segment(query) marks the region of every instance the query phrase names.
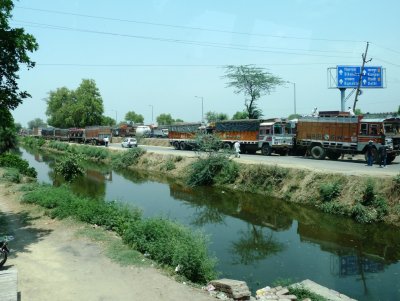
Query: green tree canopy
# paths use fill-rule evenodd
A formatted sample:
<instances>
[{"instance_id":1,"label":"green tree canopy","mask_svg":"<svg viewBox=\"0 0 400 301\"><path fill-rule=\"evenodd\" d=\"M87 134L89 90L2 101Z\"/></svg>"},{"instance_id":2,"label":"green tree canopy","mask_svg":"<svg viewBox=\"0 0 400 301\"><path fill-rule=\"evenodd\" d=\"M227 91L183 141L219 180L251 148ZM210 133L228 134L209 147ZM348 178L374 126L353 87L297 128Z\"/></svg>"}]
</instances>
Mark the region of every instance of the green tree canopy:
<instances>
[{"instance_id":1,"label":"green tree canopy","mask_svg":"<svg viewBox=\"0 0 400 301\"><path fill-rule=\"evenodd\" d=\"M292 114L288 116L288 120L291 120L300 118L302 116L299 114Z\"/></svg>"},{"instance_id":2,"label":"green tree canopy","mask_svg":"<svg viewBox=\"0 0 400 301\"><path fill-rule=\"evenodd\" d=\"M94 80L88 79L83 79L79 87L75 90L70 90L65 87L59 88L54 91L50 91L47 101L48 107L47 105L46 115L49 116L48 123L53 126L62 128L75 127L82 127L94 125L101 125L103 121L103 101Z\"/></svg>"},{"instance_id":3,"label":"green tree canopy","mask_svg":"<svg viewBox=\"0 0 400 301\"><path fill-rule=\"evenodd\" d=\"M128 111L125 116L125 120L129 122L129 121L135 123L139 124L143 124L144 120L144 119L143 115L135 113L134 111Z\"/></svg>"},{"instance_id":4,"label":"green tree canopy","mask_svg":"<svg viewBox=\"0 0 400 301\"><path fill-rule=\"evenodd\" d=\"M33 68L35 63L30 60L28 53L38 50L38 45L35 39L32 35L25 33L24 28L11 28L9 25L9 20L12 17L11 12L14 6L12 0L1 0L0 3L0 107L6 108L10 110L14 109L27 98L31 96L25 91L20 91L18 85L17 81L19 78L18 72L21 65L26 65L28 69Z\"/></svg>"},{"instance_id":5,"label":"green tree canopy","mask_svg":"<svg viewBox=\"0 0 400 301\"><path fill-rule=\"evenodd\" d=\"M398 114L400 114L400 105L398 108Z\"/></svg>"},{"instance_id":6,"label":"green tree canopy","mask_svg":"<svg viewBox=\"0 0 400 301\"><path fill-rule=\"evenodd\" d=\"M220 113L209 111L210 112L206 112L205 117L206 118L208 122L212 122L219 121L227 120L229 119L228 115L224 113Z\"/></svg>"},{"instance_id":7,"label":"green tree canopy","mask_svg":"<svg viewBox=\"0 0 400 301\"><path fill-rule=\"evenodd\" d=\"M244 65L236 66L230 65L225 67L226 69L224 78L228 79L227 87L231 87L235 88L235 93L239 94L243 93L245 97L245 106L249 119L259 119L262 115L262 111L258 108L257 102L262 95L270 94L274 89L275 87L286 83L280 77L275 76L261 68L250 65Z\"/></svg>"},{"instance_id":8,"label":"green tree canopy","mask_svg":"<svg viewBox=\"0 0 400 301\"><path fill-rule=\"evenodd\" d=\"M28 128L31 129L35 128L36 127L46 127L47 125L43 120L39 118L36 118L28 122Z\"/></svg>"},{"instance_id":9,"label":"green tree canopy","mask_svg":"<svg viewBox=\"0 0 400 301\"><path fill-rule=\"evenodd\" d=\"M239 111L237 112L233 115L232 120L235 120L248 119L248 112L244 111Z\"/></svg>"},{"instance_id":10,"label":"green tree canopy","mask_svg":"<svg viewBox=\"0 0 400 301\"><path fill-rule=\"evenodd\" d=\"M102 116L102 120L101 125L108 126L112 126L116 125L116 123L115 119L112 118L107 116Z\"/></svg>"},{"instance_id":11,"label":"green tree canopy","mask_svg":"<svg viewBox=\"0 0 400 301\"><path fill-rule=\"evenodd\" d=\"M171 114L167 114L163 113L164 114L160 114L156 119L157 123L160 125L170 125L174 123L176 121L172 118Z\"/></svg>"}]
</instances>

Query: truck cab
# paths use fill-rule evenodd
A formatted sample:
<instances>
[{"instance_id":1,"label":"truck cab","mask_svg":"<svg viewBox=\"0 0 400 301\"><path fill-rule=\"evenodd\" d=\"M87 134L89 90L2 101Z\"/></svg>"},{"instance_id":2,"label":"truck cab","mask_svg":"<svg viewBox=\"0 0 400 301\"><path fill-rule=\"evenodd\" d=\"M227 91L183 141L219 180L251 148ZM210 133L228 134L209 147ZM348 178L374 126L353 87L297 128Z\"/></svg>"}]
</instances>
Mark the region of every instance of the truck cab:
<instances>
[{"instance_id":1,"label":"truck cab","mask_svg":"<svg viewBox=\"0 0 400 301\"><path fill-rule=\"evenodd\" d=\"M274 151L274 153L282 155L286 155L293 147L293 138L296 132L296 121L288 121L281 119L274 119L265 121L260 124L259 133L259 147L263 155L271 155Z\"/></svg>"}]
</instances>

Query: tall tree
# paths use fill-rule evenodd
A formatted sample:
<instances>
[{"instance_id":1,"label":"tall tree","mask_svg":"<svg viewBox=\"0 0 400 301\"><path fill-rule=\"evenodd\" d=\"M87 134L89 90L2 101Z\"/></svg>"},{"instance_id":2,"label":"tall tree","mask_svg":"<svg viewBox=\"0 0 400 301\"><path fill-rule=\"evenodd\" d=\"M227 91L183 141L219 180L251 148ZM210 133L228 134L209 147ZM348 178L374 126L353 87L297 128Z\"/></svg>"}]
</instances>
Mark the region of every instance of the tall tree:
<instances>
[{"instance_id":1,"label":"tall tree","mask_svg":"<svg viewBox=\"0 0 400 301\"><path fill-rule=\"evenodd\" d=\"M24 28L10 28L9 21L12 17L11 12L14 6L12 0L0 0L0 153L5 152L15 147L17 142L14 120L10 111L14 109L26 99L30 96L27 91L20 91L17 81L19 77L18 73L22 65L26 65L28 70L34 67L35 63L30 59L28 54L37 50L38 45L35 39L32 35L25 33Z\"/></svg>"},{"instance_id":2,"label":"tall tree","mask_svg":"<svg viewBox=\"0 0 400 301\"><path fill-rule=\"evenodd\" d=\"M229 119L227 114L223 113L219 113L210 111L208 112L206 112L205 117L206 118L208 122L212 122L219 121L227 120Z\"/></svg>"},{"instance_id":3,"label":"tall tree","mask_svg":"<svg viewBox=\"0 0 400 301\"><path fill-rule=\"evenodd\" d=\"M125 116L125 120L129 122L131 122L139 124L143 124L144 120L144 119L143 115L135 113L134 111L128 111Z\"/></svg>"},{"instance_id":4,"label":"tall tree","mask_svg":"<svg viewBox=\"0 0 400 301\"><path fill-rule=\"evenodd\" d=\"M59 88L54 91L50 91L47 100L48 107L47 105L46 115L49 116L48 123L55 127L67 128L70 127L83 127L93 125L101 125L103 121L103 101L94 80L88 79L83 79L79 87L75 90L70 90L65 87Z\"/></svg>"},{"instance_id":5,"label":"tall tree","mask_svg":"<svg viewBox=\"0 0 400 301\"><path fill-rule=\"evenodd\" d=\"M160 114L156 119L157 123L160 125L170 125L174 123L175 121L170 114L162 113L164 114Z\"/></svg>"},{"instance_id":6,"label":"tall tree","mask_svg":"<svg viewBox=\"0 0 400 301\"><path fill-rule=\"evenodd\" d=\"M31 129L35 128L36 127L45 127L48 125L40 118L36 118L28 122L28 128Z\"/></svg>"},{"instance_id":7,"label":"tall tree","mask_svg":"<svg viewBox=\"0 0 400 301\"><path fill-rule=\"evenodd\" d=\"M228 79L227 87L235 87L235 93L239 94L243 93L245 97L245 106L249 119L259 119L262 115L262 111L258 108L257 102L262 95L270 94L274 89L275 87L286 83L280 77L275 76L261 68L250 65L244 65L236 66L230 65L226 67L224 78Z\"/></svg>"},{"instance_id":8,"label":"tall tree","mask_svg":"<svg viewBox=\"0 0 400 301\"><path fill-rule=\"evenodd\" d=\"M116 123L115 119L112 118L107 116L103 116L102 119L101 125L109 126L113 126L117 124Z\"/></svg>"},{"instance_id":9,"label":"tall tree","mask_svg":"<svg viewBox=\"0 0 400 301\"><path fill-rule=\"evenodd\" d=\"M19 78L18 72L21 65L26 65L28 69L33 68L35 63L29 59L28 53L38 50L38 45L35 39L32 35L25 33L24 28L11 28L9 25L9 19L12 17L11 12L14 6L12 0L1 0L0 3L0 107L13 110L27 98L31 96L25 91L20 91L18 85L17 81Z\"/></svg>"},{"instance_id":10,"label":"tall tree","mask_svg":"<svg viewBox=\"0 0 400 301\"><path fill-rule=\"evenodd\" d=\"M232 120L235 120L248 119L248 112L244 111L239 111L237 112L233 115Z\"/></svg>"}]
</instances>

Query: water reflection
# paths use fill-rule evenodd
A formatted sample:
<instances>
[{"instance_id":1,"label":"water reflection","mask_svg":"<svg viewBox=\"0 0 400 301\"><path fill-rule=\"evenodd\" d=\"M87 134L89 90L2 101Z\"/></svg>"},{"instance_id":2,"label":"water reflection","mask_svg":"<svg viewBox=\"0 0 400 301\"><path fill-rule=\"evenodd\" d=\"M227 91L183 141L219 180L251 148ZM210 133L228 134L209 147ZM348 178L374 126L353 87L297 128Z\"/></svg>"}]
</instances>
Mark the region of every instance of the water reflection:
<instances>
[{"instance_id":1,"label":"water reflection","mask_svg":"<svg viewBox=\"0 0 400 301\"><path fill-rule=\"evenodd\" d=\"M400 300L400 240L399 229L382 225L362 225L345 218L336 217L318 212L306 207L286 203L281 200L271 199L249 193L229 192L220 189L202 188L192 189L166 179L156 179L143 173L131 171L111 171L109 167L96 164L87 164L86 175L72 185L73 190L80 194L110 200L120 200L142 208L145 216L163 215L190 226L203 229L211 238L210 251L219 258L218 268L222 273L221 277L225 277L245 280L253 290L265 285L269 285L278 278L289 278L297 282L308 278L360 300ZM45 169L50 183L61 184L60 180L55 178L51 168L53 159L45 154L29 157L23 150L23 156L30 161L41 175Z\"/></svg>"}]
</instances>

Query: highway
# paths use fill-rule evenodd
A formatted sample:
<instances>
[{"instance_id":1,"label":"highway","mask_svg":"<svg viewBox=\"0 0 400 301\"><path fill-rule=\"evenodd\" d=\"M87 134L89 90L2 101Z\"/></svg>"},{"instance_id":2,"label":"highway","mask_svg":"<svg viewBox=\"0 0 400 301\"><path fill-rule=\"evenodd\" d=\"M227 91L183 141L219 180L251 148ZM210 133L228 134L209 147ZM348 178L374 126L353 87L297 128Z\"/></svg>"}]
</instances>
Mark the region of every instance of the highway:
<instances>
[{"instance_id":1,"label":"highway","mask_svg":"<svg viewBox=\"0 0 400 301\"><path fill-rule=\"evenodd\" d=\"M265 156L257 153L253 155L241 154L241 158L232 159L240 163L251 164L256 164L277 165L282 167L304 169L320 172L339 173L350 175L380 177L390 177L400 174L400 157L398 157L389 165L385 168L380 168L379 165L367 166L363 156L359 155L351 159L346 156L343 160L341 159L334 161L326 159L324 160L316 160L309 157L291 156L277 156L279 155ZM172 147L168 147L145 145L139 145L139 147L143 148L150 152L162 154L178 155L190 157L197 157L196 151L188 151L176 150ZM119 143L109 144L113 149L122 149Z\"/></svg>"}]
</instances>

